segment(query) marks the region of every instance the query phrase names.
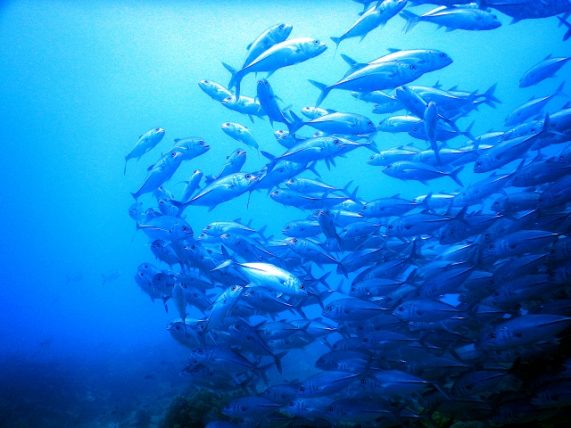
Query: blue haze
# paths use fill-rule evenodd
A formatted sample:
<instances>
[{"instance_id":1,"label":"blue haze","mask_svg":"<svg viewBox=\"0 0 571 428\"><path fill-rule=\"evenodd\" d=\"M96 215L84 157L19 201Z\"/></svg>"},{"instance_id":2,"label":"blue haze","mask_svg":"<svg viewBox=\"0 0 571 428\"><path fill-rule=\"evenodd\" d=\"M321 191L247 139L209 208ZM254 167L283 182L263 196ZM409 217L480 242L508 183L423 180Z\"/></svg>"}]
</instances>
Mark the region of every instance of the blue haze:
<instances>
[{"instance_id":1,"label":"blue haze","mask_svg":"<svg viewBox=\"0 0 571 428\"><path fill-rule=\"evenodd\" d=\"M455 61L449 68L423 76L417 83L483 91L497 82L497 97L504 101L495 110L485 105L459 124L464 128L475 119L473 134L503 128L503 119L510 111L530 97L551 94L559 83L554 78L522 91L516 85L522 73L549 53L569 56L571 52L553 18L508 25L510 18L501 15L502 29L486 32L445 32L426 22L405 35L402 31L404 22L399 16L361 41L345 40L337 52L329 37L342 34L353 22L361 6L351 1L239 1L194 2L172 1L31 1L3 1L0 6L0 115L1 130L0 219L0 359L59 362L99 367L112 385L113 377L129 371L134 379L158 368L157 359L164 359L174 389L184 387L184 380L177 373L184 361L186 351L174 343L164 328L174 316L174 306L168 315L157 301L153 305L132 279L138 263L153 260L146 238L136 231L127 213L134 192L145 177L145 169L178 137L201 135L212 147L206 155L183 164L172 183L185 179L197 167L210 174L218 172L225 157L238 145L221 131L220 123L231 120L249 125L262 148L276 155L281 152L268 121L258 120L252 125L247 118L218 105L198 88L197 81L206 78L227 84L229 76L220 61L241 65L248 45L266 27L281 21L293 24L292 36L308 36L326 40L329 48L321 57L278 71L270 79L275 93L297 109L314 103L319 92L307 82L308 78L328 83L336 82L347 68L338 54L346 53L362 62L385 54L387 48L436 48L446 51ZM330 172L320 165L324 179L339 187L352 180L359 185L359 195L366 200L397 193L409 197L430 191L424 184L400 182L365 164L370 152L360 149L344 159ZM255 192L247 209L245 195L210 212L201 207L185 212L196 233L210 220L252 219L256 228L266 224L275 235L287 220L301 217L300 212L274 204L264 192ZM123 177L124 157L142 132L158 125L168 130L162 143L138 162L131 160ZM370 113L371 106L356 102L346 91L332 91L323 107L366 114L377 122L381 117ZM376 139L379 148L410 142L401 135L379 134ZM249 148L245 170L258 170L265 161ZM429 187L435 191L453 191L457 185L444 177ZM250 75L243 80L242 94L254 96L256 79ZM101 274L120 273L117 279L102 285ZM465 170L460 177L468 184L475 176ZM549 109L559 108L562 100L554 100ZM180 193L182 186L170 189Z\"/></svg>"}]
</instances>

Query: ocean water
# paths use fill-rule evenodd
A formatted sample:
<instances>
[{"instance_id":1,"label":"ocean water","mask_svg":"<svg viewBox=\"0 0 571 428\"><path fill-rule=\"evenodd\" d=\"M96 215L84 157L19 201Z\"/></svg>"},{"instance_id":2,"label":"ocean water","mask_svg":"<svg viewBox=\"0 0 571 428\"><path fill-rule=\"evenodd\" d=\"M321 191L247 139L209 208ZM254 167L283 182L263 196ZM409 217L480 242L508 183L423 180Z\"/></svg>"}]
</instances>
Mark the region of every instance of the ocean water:
<instances>
[{"instance_id":1,"label":"ocean water","mask_svg":"<svg viewBox=\"0 0 571 428\"><path fill-rule=\"evenodd\" d=\"M2 128L0 215L0 427L60 427L159 426L175 397L193 392L191 380L183 372L190 350L175 342L165 328L178 315L171 299L167 313L160 301L151 301L133 280L139 263L150 262L167 269L151 255L149 239L136 228L127 211L133 202L131 195L145 179L147 167L170 148L173 139L200 135L211 147L205 155L183 163L166 187L179 196L185 181L197 167L207 174L217 174L228 154L237 147L245 148L249 156L243 171L259 171L268 160L222 133L221 123L232 120L248 126L262 149L277 156L285 150L274 140L272 127L266 119L251 120L218 104L199 89L198 80L209 79L227 85L230 76L221 61L238 66L245 60L246 46L266 28L281 21L293 25L292 37L314 37L328 44L327 52L315 58L277 71L269 79L275 93L295 111L314 104L319 92L307 79L331 84L347 71L341 52L363 62L380 57L390 48L407 49L430 48L442 50L454 60L449 67L423 75L415 84L482 92L497 83L495 95L502 101L494 109L485 104L456 123L464 130L473 122L471 133L476 136L492 130L505 130L504 117L529 98L552 94L571 69L568 64L556 76L527 89L517 85L524 72L547 56L571 56L571 48L555 17L522 21L512 25L508 16L498 13L502 26L492 31L445 31L423 21L407 33L403 33L404 20L398 15L363 39L346 39L337 50L330 37L344 33L358 16L362 6L349 0L304 2L298 1L108 1L25 0L0 2L0 121ZM392 178L366 163L372 152L361 148L338 160L329 171L322 162L317 167L323 181L341 188L351 180L363 201L399 194L407 199L430 192L454 192L461 189L447 177L426 184ZM196 234L211 221L240 219L280 240L283 224L309 214L274 202L263 189L232 200L213 209L192 206L183 213ZM313 364L324 348L317 344L291 352L283 358L284 380L300 379L312 373ZM347 91L332 91L321 107L367 115L377 124L385 116L371 113L372 105L352 98ZM167 130L163 142L140 160L131 160L123 175L124 159L142 132L159 125ZM378 133L373 140L381 150L413 142L406 134ZM257 79L250 74L243 79L241 94L255 96ZM459 175L466 186L480 179L469 164ZM546 112L558 112L570 98L563 96L550 102ZM564 145L547 146L542 155L558 154ZM327 280L332 286L346 279L335 273ZM205 315L189 306L189 318L201 318ZM449 145L459 147L468 139L460 136ZM315 275L332 269L314 267ZM317 304L307 313L320 315ZM518 163L511 163L504 171L513 171ZM142 198L148 206L153 199L148 195ZM426 421L406 421L412 427ZM272 380L280 378L273 369Z\"/></svg>"}]
</instances>

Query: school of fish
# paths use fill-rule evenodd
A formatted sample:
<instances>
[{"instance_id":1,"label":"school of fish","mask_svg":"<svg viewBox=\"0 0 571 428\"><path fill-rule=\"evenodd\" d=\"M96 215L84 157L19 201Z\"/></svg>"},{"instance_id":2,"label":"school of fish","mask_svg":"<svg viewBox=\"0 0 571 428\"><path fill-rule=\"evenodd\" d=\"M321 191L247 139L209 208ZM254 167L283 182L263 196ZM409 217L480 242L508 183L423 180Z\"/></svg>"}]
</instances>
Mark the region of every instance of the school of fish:
<instances>
[{"instance_id":1,"label":"school of fish","mask_svg":"<svg viewBox=\"0 0 571 428\"><path fill-rule=\"evenodd\" d=\"M562 76L571 74L570 57L551 53L521 76L519 88L531 87L550 77L558 82L557 90L522 104L505 119L505 128L475 136L456 122L496 106L495 84L483 92L414 85L419 76L453 66L453 58L440 49L392 50L377 58L353 58L344 51L336 60L347 62L347 72L333 81L308 81L308 91L315 91L316 103L297 110L287 106L287 93L275 94L270 83L274 71L302 78L286 69L342 46L347 38L363 38L391 20L404 20L404 32L435 24L450 31L493 31L509 21L550 17L571 37L569 0L481 0L476 4L461 0L421 1L358 1L364 7L344 33L332 35L331 43L305 36L290 37L294 26L282 22L274 25L252 40L242 66L223 65L230 73L228 86L206 79L197 84L215 102L247 117L270 121L283 152L271 154L244 123L223 122L220 129L239 145L212 172L195 169L177 196L166 190L179 166L206 153L211 147L201 137L178 138L148 170L147 178L133 194L136 201L128 211L138 230L147 235L155 261L140 264L134 278L139 287L152 298L174 306L179 317L168 325L169 334L185 348L189 358L184 372L195 386L233 394L223 410L224 420L205 415L207 427L342 426L429 426L436 412L451 421L482 421L486 426L539 421L571 407L571 358L561 350L571 334L571 110ZM408 200L379 186L377 200L362 200L350 176L339 186L321 180L319 170L335 168L340 158L350 157L353 150L372 152L365 168L371 179L386 176L428 184L437 179L451 188L448 193L429 191ZM194 206L216 207L238 197L244 201L244 216L252 191L271 199L277 211L281 205L299 210L299 219L283 225L282 236L267 237L264 228L227 217L201 226L192 212ZM348 91L382 119L319 107L332 91ZM124 162L144 156L163 141L166 131L158 126L142 134ZM374 141L386 133L404 133L411 143L391 146ZM265 165L259 170L242 171L248 156L262 154ZM298 360L312 370L300 379L287 372ZM256 94L242 94L241 82L257 79ZM464 187L461 175L469 169L480 178ZM426 3L435 7L420 15L414 7ZM532 377L530 367L544 364L543 371Z\"/></svg>"}]
</instances>

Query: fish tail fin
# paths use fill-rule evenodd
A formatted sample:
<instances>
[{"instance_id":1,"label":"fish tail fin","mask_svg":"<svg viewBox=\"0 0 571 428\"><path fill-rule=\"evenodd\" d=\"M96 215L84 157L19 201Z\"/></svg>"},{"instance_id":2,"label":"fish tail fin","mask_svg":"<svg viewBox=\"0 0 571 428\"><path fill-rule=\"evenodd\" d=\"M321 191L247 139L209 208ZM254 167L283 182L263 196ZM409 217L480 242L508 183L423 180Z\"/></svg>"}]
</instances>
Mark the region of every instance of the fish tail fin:
<instances>
[{"instance_id":1,"label":"fish tail fin","mask_svg":"<svg viewBox=\"0 0 571 428\"><path fill-rule=\"evenodd\" d=\"M237 101L240 95L240 85L242 77L241 73L234 68L228 64L224 62L222 62L223 66L231 73L231 78L228 85L229 89L234 88L235 88L235 97Z\"/></svg>"},{"instance_id":2,"label":"fish tail fin","mask_svg":"<svg viewBox=\"0 0 571 428\"><path fill-rule=\"evenodd\" d=\"M339 263L337 265L337 274L341 274L346 278L348 278L348 273L349 273L346 268L340 260Z\"/></svg>"},{"instance_id":3,"label":"fish tail fin","mask_svg":"<svg viewBox=\"0 0 571 428\"><path fill-rule=\"evenodd\" d=\"M407 257L406 256L406 261L414 261L420 258L419 253L417 238L415 238L417 237L413 238L411 248L409 253Z\"/></svg>"},{"instance_id":4,"label":"fish tail fin","mask_svg":"<svg viewBox=\"0 0 571 428\"><path fill-rule=\"evenodd\" d=\"M497 106L494 104L500 104L501 102L494 94L495 91L497 87L497 83L495 83L487 89L484 94L484 102L488 105L494 108Z\"/></svg>"},{"instance_id":5,"label":"fish tail fin","mask_svg":"<svg viewBox=\"0 0 571 428\"><path fill-rule=\"evenodd\" d=\"M330 92L331 88L327 86L328 85L313 80L309 80L309 82L320 90L321 92L316 102L316 106L318 106L321 104L328 94Z\"/></svg>"},{"instance_id":6,"label":"fish tail fin","mask_svg":"<svg viewBox=\"0 0 571 428\"><path fill-rule=\"evenodd\" d=\"M427 194L420 205L421 205L423 206L423 210L430 211L430 201L433 195L433 193L431 192Z\"/></svg>"},{"instance_id":7,"label":"fish tail fin","mask_svg":"<svg viewBox=\"0 0 571 428\"><path fill-rule=\"evenodd\" d=\"M339 45L342 41L343 40L342 37L331 37L330 39L334 42L336 46L335 52L336 54L338 47L339 49Z\"/></svg>"},{"instance_id":8,"label":"fish tail fin","mask_svg":"<svg viewBox=\"0 0 571 428\"><path fill-rule=\"evenodd\" d=\"M346 54L341 54L341 58L349 65L352 71L365 67L368 64L364 63L360 63Z\"/></svg>"},{"instance_id":9,"label":"fish tail fin","mask_svg":"<svg viewBox=\"0 0 571 428\"><path fill-rule=\"evenodd\" d=\"M404 26L404 31L405 33L411 30L421 19L421 17L409 11L405 10L403 10L400 14L406 21L405 28Z\"/></svg>"},{"instance_id":10,"label":"fish tail fin","mask_svg":"<svg viewBox=\"0 0 571 428\"><path fill-rule=\"evenodd\" d=\"M289 352L285 351L278 354L275 354L273 355L274 363L278 372L281 374L283 373L282 368L281 359Z\"/></svg>"},{"instance_id":11,"label":"fish tail fin","mask_svg":"<svg viewBox=\"0 0 571 428\"><path fill-rule=\"evenodd\" d=\"M351 193L347 193L347 198L348 196L351 200L356 201L358 200L358 195L357 195L359 188L359 186L356 186Z\"/></svg>"},{"instance_id":12,"label":"fish tail fin","mask_svg":"<svg viewBox=\"0 0 571 428\"><path fill-rule=\"evenodd\" d=\"M370 134L367 138L367 142L365 144L365 148L369 149L371 151L376 154L379 153L379 150L374 139L375 132L374 134Z\"/></svg>"},{"instance_id":13,"label":"fish tail fin","mask_svg":"<svg viewBox=\"0 0 571 428\"><path fill-rule=\"evenodd\" d=\"M349 56L345 54L341 54L341 58L351 67L355 66L357 63L358 62Z\"/></svg>"},{"instance_id":14,"label":"fish tail fin","mask_svg":"<svg viewBox=\"0 0 571 428\"><path fill-rule=\"evenodd\" d=\"M286 123L286 125L290 134L291 135L292 135L299 129L304 125L304 121L292 111L290 111L289 114L291 122Z\"/></svg>"},{"instance_id":15,"label":"fish tail fin","mask_svg":"<svg viewBox=\"0 0 571 428\"><path fill-rule=\"evenodd\" d=\"M464 187L464 186L461 180L459 179L458 174L463 170L464 166L460 166L449 173L449 175L459 186Z\"/></svg>"},{"instance_id":16,"label":"fish tail fin","mask_svg":"<svg viewBox=\"0 0 571 428\"><path fill-rule=\"evenodd\" d=\"M272 171L274 167L277 162L277 160L276 156L273 155L268 152L262 150L262 151L259 152L270 161L266 166L267 166L267 169L266 174L267 174Z\"/></svg>"},{"instance_id":17,"label":"fish tail fin","mask_svg":"<svg viewBox=\"0 0 571 428\"><path fill-rule=\"evenodd\" d=\"M183 202L175 200L176 199L171 199L170 201L172 205L173 205L180 210L180 212L186 208L191 202L191 200Z\"/></svg>"},{"instance_id":18,"label":"fish tail fin","mask_svg":"<svg viewBox=\"0 0 571 428\"><path fill-rule=\"evenodd\" d=\"M237 71L235 68L224 62L222 62L223 66L230 72L231 76L231 78L229 84L229 88L232 88L234 85L234 80L237 73Z\"/></svg>"},{"instance_id":19,"label":"fish tail fin","mask_svg":"<svg viewBox=\"0 0 571 428\"><path fill-rule=\"evenodd\" d=\"M341 189L341 193L349 197L350 193L349 188L353 183L353 180L349 180L346 185Z\"/></svg>"},{"instance_id":20,"label":"fish tail fin","mask_svg":"<svg viewBox=\"0 0 571 428\"><path fill-rule=\"evenodd\" d=\"M413 284L417 275L417 270L416 268L410 271L410 272L407 276L404 281L404 283Z\"/></svg>"},{"instance_id":21,"label":"fish tail fin","mask_svg":"<svg viewBox=\"0 0 571 428\"><path fill-rule=\"evenodd\" d=\"M461 132L461 135L463 135L469 138L472 143L475 139L476 138L472 135L471 131L474 124L474 121L470 123L466 129L466 130Z\"/></svg>"},{"instance_id":22,"label":"fish tail fin","mask_svg":"<svg viewBox=\"0 0 571 428\"><path fill-rule=\"evenodd\" d=\"M269 363L262 366L255 366L254 369L255 373L257 373L262 379L265 385L269 385L269 380L266 372L269 368L273 367L273 363Z\"/></svg>"},{"instance_id":23,"label":"fish tail fin","mask_svg":"<svg viewBox=\"0 0 571 428\"><path fill-rule=\"evenodd\" d=\"M568 97L568 95L564 92L565 82L566 81L562 81L556 89L553 95L554 96L559 96Z\"/></svg>"},{"instance_id":24,"label":"fish tail fin","mask_svg":"<svg viewBox=\"0 0 571 428\"><path fill-rule=\"evenodd\" d=\"M430 141L431 147L434 152L437 164L440 165L442 164L442 161L440 156L438 143L435 139L431 139Z\"/></svg>"},{"instance_id":25,"label":"fish tail fin","mask_svg":"<svg viewBox=\"0 0 571 428\"><path fill-rule=\"evenodd\" d=\"M309 165L308 164L307 169L314 173L317 177L321 177L321 176L317 170L316 167L316 160Z\"/></svg>"},{"instance_id":26,"label":"fish tail fin","mask_svg":"<svg viewBox=\"0 0 571 428\"><path fill-rule=\"evenodd\" d=\"M330 272L326 272L326 273L321 276L322 277L317 278L317 282L323 284L326 288L330 289L329 285L328 284L326 281L330 274Z\"/></svg>"},{"instance_id":27,"label":"fish tail fin","mask_svg":"<svg viewBox=\"0 0 571 428\"><path fill-rule=\"evenodd\" d=\"M276 156L275 156L270 153L263 150L261 150L261 154L268 159L268 160L273 161L275 160Z\"/></svg>"},{"instance_id":28,"label":"fish tail fin","mask_svg":"<svg viewBox=\"0 0 571 428\"><path fill-rule=\"evenodd\" d=\"M559 17L558 17L560 24L558 25L565 25L563 26L567 27L567 31L564 35L563 37L563 41L564 41L568 40L571 36L571 25L565 18Z\"/></svg>"}]
</instances>

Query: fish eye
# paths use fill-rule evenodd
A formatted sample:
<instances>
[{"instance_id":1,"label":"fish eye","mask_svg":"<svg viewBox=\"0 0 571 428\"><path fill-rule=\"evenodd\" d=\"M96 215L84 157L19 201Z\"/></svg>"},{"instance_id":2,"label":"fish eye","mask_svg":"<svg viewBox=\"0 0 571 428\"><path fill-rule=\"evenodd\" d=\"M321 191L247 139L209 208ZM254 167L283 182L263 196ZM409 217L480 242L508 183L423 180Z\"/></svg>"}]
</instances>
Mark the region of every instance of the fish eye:
<instances>
[{"instance_id":1,"label":"fish eye","mask_svg":"<svg viewBox=\"0 0 571 428\"><path fill-rule=\"evenodd\" d=\"M248 179L252 176L250 174L246 174L245 177L246 178Z\"/></svg>"},{"instance_id":2,"label":"fish eye","mask_svg":"<svg viewBox=\"0 0 571 428\"><path fill-rule=\"evenodd\" d=\"M302 283L300 286L301 291L302 290L306 289L305 288L305 287Z\"/></svg>"},{"instance_id":3,"label":"fish eye","mask_svg":"<svg viewBox=\"0 0 571 428\"><path fill-rule=\"evenodd\" d=\"M336 145L340 144L340 140L338 139L336 139L332 142Z\"/></svg>"},{"instance_id":4,"label":"fish eye","mask_svg":"<svg viewBox=\"0 0 571 428\"><path fill-rule=\"evenodd\" d=\"M161 129L162 128L156 128L155 131L159 132Z\"/></svg>"},{"instance_id":5,"label":"fish eye","mask_svg":"<svg viewBox=\"0 0 571 428\"><path fill-rule=\"evenodd\" d=\"M314 40L313 44L314 43L316 45L318 45L320 43L319 40Z\"/></svg>"},{"instance_id":6,"label":"fish eye","mask_svg":"<svg viewBox=\"0 0 571 428\"><path fill-rule=\"evenodd\" d=\"M284 28L284 24L280 24L278 28L283 29Z\"/></svg>"},{"instance_id":7,"label":"fish eye","mask_svg":"<svg viewBox=\"0 0 571 428\"><path fill-rule=\"evenodd\" d=\"M175 158L177 154L177 153L178 152L174 151L170 153L171 157L171 158Z\"/></svg>"}]
</instances>

